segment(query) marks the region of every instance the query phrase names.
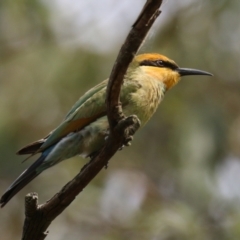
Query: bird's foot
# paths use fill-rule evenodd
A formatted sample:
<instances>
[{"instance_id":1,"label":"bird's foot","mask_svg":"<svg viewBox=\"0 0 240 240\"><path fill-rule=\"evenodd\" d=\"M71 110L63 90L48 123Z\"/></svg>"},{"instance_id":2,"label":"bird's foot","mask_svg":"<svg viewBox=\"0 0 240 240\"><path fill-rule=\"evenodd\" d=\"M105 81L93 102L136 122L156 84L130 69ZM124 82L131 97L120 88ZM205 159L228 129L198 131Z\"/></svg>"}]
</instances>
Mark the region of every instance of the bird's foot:
<instances>
[{"instance_id":1,"label":"bird's foot","mask_svg":"<svg viewBox=\"0 0 240 240\"><path fill-rule=\"evenodd\" d=\"M126 138L124 144L123 142L123 146L131 146L131 142L133 141L133 136L128 136L130 137Z\"/></svg>"},{"instance_id":2,"label":"bird's foot","mask_svg":"<svg viewBox=\"0 0 240 240\"><path fill-rule=\"evenodd\" d=\"M109 129L105 131L104 136L104 140L107 141L109 137L110 134Z\"/></svg>"},{"instance_id":3,"label":"bird's foot","mask_svg":"<svg viewBox=\"0 0 240 240\"><path fill-rule=\"evenodd\" d=\"M140 120L134 115L132 115L125 118L126 119L121 120L123 125L125 125L126 129L125 130L125 137L122 148L121 149L125 146L131 146L131 142L133 141L133 136L137 130L140 126Z\"/></svg>"},{"instance_id":4,"label":"bird's foot","mask_svg":"<svg viewBox=\"0 0 240 240\"><path fill-rule=\"evenodd\" d=\"M118 150L120 151L123 150L124 146L125 147L131 146L131 142L133 141L133 136L130 136L126 139L124 140L126 140L123 144Z\"/></svg>"},{"instance_id":5,"label":"bird's foot","mask_svg":"<svg viewBox=\"0 0 240 240\"><path fill-rule=\"evenodd\" d=\"M108 169L108 165L109 161L107 161L107 162L104 166L105 169Z\"/></svg>"},{"instance_id":6,"label":"bird's foot","mask_svg":"<svg viewBox=\"0 0 240 240\"><path fill-rule=\"evenodd\" d=\"M116 131L117 132L123 135L123 139L122 146L118 149L119 151L123 149L126 146L131 146L131 142L133 141L133 136L137 130L140 126L140 120L134 115L130 115L132 116L125 117L118 122L118 124L115 129ZM108 140L110 135L109 130L105 133L105 135L104 140L107 141Z\"/></svg>"}]
</instances>

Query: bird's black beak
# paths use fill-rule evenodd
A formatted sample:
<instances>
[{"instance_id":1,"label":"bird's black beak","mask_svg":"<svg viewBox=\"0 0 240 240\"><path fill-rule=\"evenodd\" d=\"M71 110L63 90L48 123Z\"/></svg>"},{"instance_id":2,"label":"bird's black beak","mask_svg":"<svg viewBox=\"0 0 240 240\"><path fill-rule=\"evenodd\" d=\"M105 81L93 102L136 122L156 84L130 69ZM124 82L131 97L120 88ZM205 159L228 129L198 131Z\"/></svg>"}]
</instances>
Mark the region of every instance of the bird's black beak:
<instances>
[{"instance_id":1,"label":"bird's black beak","mask_svg":"<svg viewBox=\"0 0 240 240\"><path fill-rule=\"evenodd\" d=\"M205 75L212 76L214 75L210 73L205 71L195 69L185 68L177 68L176 70L180 75L181 76L196 75Z\"/></svg>"}]
</instances>

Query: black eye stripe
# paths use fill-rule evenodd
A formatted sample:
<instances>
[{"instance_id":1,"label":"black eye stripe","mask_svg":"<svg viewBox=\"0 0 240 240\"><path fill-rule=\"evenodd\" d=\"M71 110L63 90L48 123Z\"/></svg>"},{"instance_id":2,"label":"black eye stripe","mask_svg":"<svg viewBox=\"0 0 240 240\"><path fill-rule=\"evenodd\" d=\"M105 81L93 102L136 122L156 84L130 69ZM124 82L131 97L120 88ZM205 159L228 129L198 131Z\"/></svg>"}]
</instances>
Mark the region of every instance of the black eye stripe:
<instances>
[{"instance_id":1,"label":"black eye stripe","mask_svg":"<svg viewBox=\"0 0 240 240\"><path fill-rule=\"evenodd\" d=\"M141 62L140 65L141 66L147 66L162 67L169 68L173 70L177 69L178 67L178 66L171 62L160 60L150 61L152 60L145 60Z\"/></svg>"},{"instance_id":2,"label":"black eye stripe","mask_svg":"<svg viewBox=\"0 0 240 240\"><path fill-rule=\"evenodd\" d=\"M164 62L164 67L166 67L174 70L174 69L178 68L178 66L170 62L166 62L162 61Z\"/></svg>"}]
</instances>

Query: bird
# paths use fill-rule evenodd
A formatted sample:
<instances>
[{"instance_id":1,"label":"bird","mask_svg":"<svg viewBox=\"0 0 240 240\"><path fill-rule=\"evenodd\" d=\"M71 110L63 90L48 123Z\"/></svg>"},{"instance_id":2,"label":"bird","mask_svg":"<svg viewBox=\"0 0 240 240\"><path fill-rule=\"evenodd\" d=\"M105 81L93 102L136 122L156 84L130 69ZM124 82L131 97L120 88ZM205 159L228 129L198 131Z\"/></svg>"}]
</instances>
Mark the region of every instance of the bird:
<instances>
[{"instance_id":1,"label":"bird","mask_svg":"<svg viewBox=\"0 0 240 240\"><path fill-rule=\"evenodd\" d=\"M0 200L1 208L16 194L43 171L62 161L78 155L86 158L91 156L99 150L104 144L108 135L109 125L107 117L105 100L108 81L107 79L89 90L75 103L62 122L52 131L47 136L24 147L16 153L20 155L30 154L30 156L40 153L40 157L29 167L13 182L2 196ZM192 75L204 75L213 76L208 72L200 70L188 68L181 68L172 60L165 56L158 53L144 53L135 56L130 64L124 77L120 95L123 111L126 116L135 115L139 118L142 128L154 114L159 104L163 99L165 94L174 86L178 83L181 77Z\"/></svg>"}]
</instances>

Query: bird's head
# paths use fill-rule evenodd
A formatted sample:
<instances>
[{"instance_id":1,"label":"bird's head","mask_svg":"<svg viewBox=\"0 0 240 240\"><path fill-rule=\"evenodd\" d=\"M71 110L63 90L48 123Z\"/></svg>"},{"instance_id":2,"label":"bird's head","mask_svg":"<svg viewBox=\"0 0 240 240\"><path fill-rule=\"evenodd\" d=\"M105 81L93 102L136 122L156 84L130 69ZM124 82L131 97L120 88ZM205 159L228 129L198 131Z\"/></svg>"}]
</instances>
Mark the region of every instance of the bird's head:
<instances>
[{"instance_id":1,"label":"bird's head","mask_svg":"<svg viewBox=\"0 0 240 240\"><path fill-rule=\"evenodd\" d=\"M145 54L141 54L136 56L131 64L136 67L140 67L145 73L154 77L160 81L163 82L167 90L169 89L179 82L179 81L182 76L195 75L207 75L211 76L213 75L207 72L195 69L185 68L180 68L174 61L170 59L165 56L155 53L147 53Z\"/></svg>"}]
</instances>

